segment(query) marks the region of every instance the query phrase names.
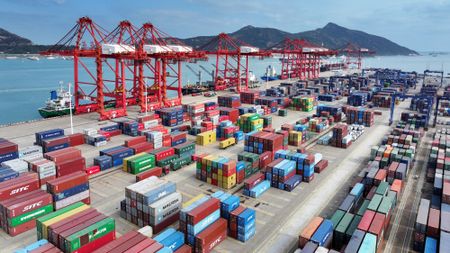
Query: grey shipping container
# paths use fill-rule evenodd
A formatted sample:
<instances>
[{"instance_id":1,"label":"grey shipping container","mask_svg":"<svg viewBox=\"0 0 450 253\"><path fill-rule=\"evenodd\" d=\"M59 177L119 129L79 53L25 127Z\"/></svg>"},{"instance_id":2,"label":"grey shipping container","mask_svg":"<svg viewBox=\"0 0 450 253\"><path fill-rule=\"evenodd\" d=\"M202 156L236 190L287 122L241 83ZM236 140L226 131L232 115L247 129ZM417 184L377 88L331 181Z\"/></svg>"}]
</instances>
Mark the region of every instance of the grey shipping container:
<instances>
[{"instance_id":1,"label":"grey shipping container","mask_svg":"<svg viewBox=\"0 0 450 253\"><path fill-rule=\"evenodd\" d=\"M364 238L365 234L366 233L362 231L357 229L358 230L355 230L348 244L345 249L344 253L357 253L360 246Z\"/></svg>"},{"instance_id":2,"label":"grey shipping container","mask_svg":"<svg viewBox=\"0 0 450 253\"><path fill-rule=\"evenodd\" d=\"M430 201L426 199L421 199L417 215L415 225L415 231L424 234L426 231L427 223L428 219L428 215L430 203Z\"/></svg>"},{"instance_id":3,"label":"grey shipping container","mask_svg":"<svg viewBox=\"0 0 450 253\"><path fill-rule=\"evenodd\" d=\"M353 212L354 208L355 196L348 194L346 198L344 200L339 207L339 209L345 212Z\"/></svg>"},{"instance_id":4,"label":"grey shipping container","mask_svg":"<svg viewBox=\"0 0 450 253\"><path fill-rule=\"evenodd\" d=\"M318 246L318 245L310 241L309 241L302 250L301 252L304 253L314 253Z\"/></svg>"}]
</instances>

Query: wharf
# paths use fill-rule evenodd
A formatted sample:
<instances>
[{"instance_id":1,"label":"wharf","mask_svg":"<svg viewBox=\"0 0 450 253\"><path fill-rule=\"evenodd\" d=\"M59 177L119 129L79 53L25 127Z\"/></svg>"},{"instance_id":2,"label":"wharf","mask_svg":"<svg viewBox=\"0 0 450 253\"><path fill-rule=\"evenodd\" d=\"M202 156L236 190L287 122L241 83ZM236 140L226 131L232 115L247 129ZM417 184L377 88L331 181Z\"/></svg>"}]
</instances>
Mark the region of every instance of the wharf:
<instances>
[{"instance_id":1,"label":"wharf","mask_svg":"<svg viewBox=\"0 0 450 253\"><path fill-rule=\"evenodd\" d=\"M254 199L244 196L239 188L235 188L228 191L239 195L243 205L255 209L257 213L256 227L257 231L255 237L245 243L229 238L215 248L214 252L289 252L295 247L298 235L300 231L312 217L317 215L334 201L334 193L341 190L361 168L368 157L369 147L378 143L389 130L388 124L389 112L384 110L382 116L376 116L374 126L366 129L365 133L348 149L341 149L328 146L312 145L310 151L323 153L325 159L329 159L329 167L315 178L311 183L301 183L293 192L287 192L271 188L258 199ZM124 197L124 188L134 182L136 176L122 172L119 167L93 176L90 180L92 206L106 215L113 217L116 221L116 229L118 236L138 227L119 217L119 203ZM66 132L70 134L70 124L68 116L0 128L0 136L5 137L21 146L33 145L34 137L34 132L57 127L64 128ZM176 182L178 191L183 195L183 202L201 193L210 194L221 189L195 179L195 163L171 173L164 178ZM6 253L36 241L35 229L15 237L11 237L0 231L0 245L5 245L4 249ZM89 166L99 150L123 144L130 136L120 135L113 138L107 145L98 148L87 145L79 146ZM206 146L197 146L197 153L216 153L226 157L236 159L238 153L243 150L243 142L224 150L220 150L217 144ZM107 123L98 121L96 113L74 116L74 132L81 132L84 128L98 127ZM293 123L299 119L313 114L314 112L301 112L289 110L287 118L273 115L273 128L278 128L285 123ZM183 102L217 101L215 97L211 98L186 96ZM407 107L406 102L402 102L396 109L396 118ZM129 118L138 115L137 108L130 108ZM339 104L346 103L343 99L330 104ZM278 81L267 83L268 86L277 85ZM194 140L194 136L189 136L189 140Z\"/></svg>"}]
</instances>

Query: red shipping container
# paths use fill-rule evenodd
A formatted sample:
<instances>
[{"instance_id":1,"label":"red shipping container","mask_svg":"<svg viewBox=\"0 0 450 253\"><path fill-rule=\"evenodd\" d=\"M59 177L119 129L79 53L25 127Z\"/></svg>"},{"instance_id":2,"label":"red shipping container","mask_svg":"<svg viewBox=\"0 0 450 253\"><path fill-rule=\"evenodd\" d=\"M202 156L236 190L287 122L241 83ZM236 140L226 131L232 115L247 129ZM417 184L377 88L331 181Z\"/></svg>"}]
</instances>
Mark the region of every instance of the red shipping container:
<instances>
[{"instance_id":1,"label":"red shipping container","mask_svg":"<svg viewBox=\"0 0 450 253\"><path fill-rule=\"evenodd\" d=\"M147 237L139 233L137 235L122 243L115 248L108 252L111 253L121 253L126 251L135 246L146 239ZM150 245L146 244L145 246L141 246L141 248L145 248ZM133 252L137 252L139 251L135 251Z\"/></svg>"},{"instance_id":2,"label":"red shipping container","mask_svg":"<svg viewBox=\"0 0 450 253\"><path fill-rule=\"evenodd\" d=\"M387 172L387 170L383 169L379 169L375 176L374 181L374 185L378 186L380 183L386 180Z\"/></svg>"},{"instance_id":3,"label":"red shipping container","mask_svg":"<svg viewBox=\"0 0 450 253\"><path fill-rule=\"evenodd\" d=\"M106 253L115 248L121 244L127 241L137 235L139 233L136 231L131 231L123 235L117 239L105 245L93 252L94 253Z\"/></svg>"},{"instance_id":4,"label":"red shipping container","mask_svg":"<svg viewBox=\"0 0 450 253\"><path fill-rule=\"evenodd\" d=\"M368 231L373 220L375 216L375 212L370 210L366 210L359 224L358 225L358 229L363 231L366 232Z\"/></svg>"},{"instance_id":5,"label":"red shipping container","mask_svg":"<svg viewBox=\"0 0 450 253\"><path fill-rule=\"evenodd\" d=\"M220 202L217 198L212 198L207 201L201 205L189 212L187 214L186 220L188 224L194 225L196 224L218 209L220 209Z\"/></svg>"},{"instance_id":6,"label":"red shipping container","mask_svg":"<svg viewBox=\"0 0 450 253\"><path fill-rule=\"evenodd\" d=\"M9 218L15 217L25 213L50 204L53 202L52 196L44 191L42 190L39 190L14 198L14 201L7 204L7 206L2 204Z\"/></svg>"},{"instance_id":7,"label":"red shipping container","mask_svg":"<svg viewBox=\"0 0 450 253\"><path fill-rule=\"evenodd\" d=\"M439 238L440 218L440 211L436 209L432 208L430 208L429 211L428 221L426 234L429 236L436 238Z\"/></svg>"},{"instance_id":8,"label":"red shipping container","mask_svg":"<svg viewBox=\"0 0 450 253\"><path fill-rule=\"evenodd\" d=\"M314 167L314 171L317 173L321 173L326 167L327 169L328 164L328 160L323 159L317 163Z\"/></svg>"},{"instance_id":9,"label":"red shipping container","mask_svg":"<svg viewBox=\"0 0 450 253\"><path fill-rule=\"evenodd\" d=\"M129 147L133 149L135 154L138 154L144 152L149 152L155 149L153 143L146 142L142 142L144 143L140 143Z\"/></svg>"},{"instance_id":10,"label":"red shipping container","mask_svg":"<svg viewBox=\"0 0 450 253\"><path fill-rule=\"evenodd\" d=\"M176 253L190 253L192 252L192 248L189 245L185 244L183 245L175 251L173 252Z\"/></svg>"},{"instance_id":11,"label":"red shipping container","mask_svg":"<svg viewBox=\"0 0 450 253\"><path fill-rule=\"evenodd\" d=\"M7 231L9 235L14 237L15 236L25 232L34 228L35 228L36 224L36 222L34 219L14 227L8 227L8 231Z\"/></svg>"},{"instance_id":12,"label":"red shipping container","mask_svg":"<svg viewBox=\"0 0 450 253\"><path fill-rule=\"evenodd\" d=\"M166 228L171 225L177 221L178 221L179 217L179 212L176 212L176 213L169 217L159 224L155 226L151 227L153 228L153 233L156 234L162 231Z\"/></svg>"},{"instance_id":13,"label":"red shipping container","mask_svg":"<svg viewBox=\"0 0 450 253\"><path fill-rule=\"evenodd\" d=\"M86 166L85 158L81 157L77 157L79 158L70 159L63 161L59 162L56 168L57 177L65 176L66 175L79 171L84 171L84 170Z\"/></svg>"},{"instance_id":14,"label":"red shipping container","mask_svg":"<svg viewBox=\"0 0 450 253\"><path fill-rule=\"evenodd\" d=\"M230 213L229 226L230 231L230 236L234 238L237 238L237 226L238 228L237 222L237 218L246 208L241 205L240 204L237 208Z\"/></svg>"},{"instance_id":15,"label":"red shipping container","mask_svg":"<svg viewBox=\"0 0 450 253\"><path fill-rule=\"evenodd\" d=\"M162 175L162 171L163 172L161 167L154 167L153 169L146 171L143 172L136 175L136 182L142 181L143 180L152 176L155 176L160 177Z\"/></svg>"},{"instance_id":16,"label":"red shipping container","mask_svg":"<svg viewBox=\"0 0 450 253\"><path fill-rule=\"evenodd\" d=\"M145 142L146 142L146 136L139 136L137 137L136 137L129 139L125 141L125 146L128 147Z\"/></svg>"},{"instance_id":17,"label":"red shipping container","mask_svg":"<svg viewBox=\"0 0 450 253\"><path fill-rule=\"evenodd\" d=\"M84 135L81 133L73 133L75 134L68 135L69 141L70 146L72 147L80 145L85 144L85 142Z\"/></svg>"},{"instance_id":18,"label":"red shipping container","mask_svg":"<svg viewBox=\"0 0 450 253\"><path fill-rule=\"evenodd\" d=\"M380 243L383 239L384 230L385 222L385 217L383 214L379 213L375 213L375 215L368 231L368 232L373 234L377 236L377 241L378 241L377 245L380 245Z\"/></svg>"},{"instance_id":19,"label":"red shipping container","mask_svg":"<svg viewBox=\"0 0 450 253\"><path fill-rule=\"evenodd\" d=\"M79 157L81 157L81 152L80 150L75 148L70 147L60 150L58 150L50 152L44 154L44 157L57 163L61 161L62 161Z\"/></svg>"},{"instance_id":20,"label":"red shipping container","mask_svg":"<svg viewBox=\"0 0 450 253\"><path fill-rule=\"evenodd\" d=\"M94 224L107 218L105 215L98 213L96 216L92 217L85 217L85 218L81 220L69 221L69 223L66 223L64 227L67 228L59 233L53 232L58 235L58 240L53 242L57 247L61 247L64 243L65 239L71 235Z\"/></svg>"},{"instance_id":21,"label":"red shipping container","mask_svg":"<svg viewBox=\"0 0 450 253\"><path fill-rule=\"evenodd\" d=\"M54 180L47 182L47 190L51 192L52 193L59 193L63 191L74 187L81 184L88 182L88 176L84 171L80 171L64 176L63 176Z\"/></svg>"},{"instance_id":22,"label":"red shipping container","mask_svg":"<svg viewBox=\"0 0 450 253\"><path fill-rule=\"evenodd\" d=\"M18 151L18 145L9 141L3 141L5 142L0 142L0 154L3 154L10 153Z\"/></svg>"},{"instance_id":23,"label":"red shipping container","mask_svg":"<svg viewBox=\"0 0 450 253\"><path fill-rule=\"evenodd\" d=\"M255 174L249 177L248 179L244 180L244 189L250 190L265 179L264 174L260 173L255 173Z\"/></svg>"},{"instance_id":24,"label":"red shipping container","mask_svg":"<svg viewBox=\"0 0 450 253\"><path fill-rule=\"evenodd\" d=\"M65 143L69 143L69 138L67 136L63 136L63 137L54 138L54 139L43 140L43 146L46 147L64 144Z\"/></svg>"},{"instance_id":25,"label":"red shipping container","mask_svg":"<svg viewBox=\"0 0 450 253\"><path fill-rule=\"evenodd\" d=\"M269 163L273 161L273 157L271 152L267 151L261 154L259 160L259 167L260 169L264 169Z\"/></svg>"},{"instance_id":26,"label":"red shipping container","mask_svg":"<svg viewBox=\"0 0 450 253\"><path fill-rule=\"evenodd\" d=\"M51 225L46 229L48 230L47 237L48 241L55 244L56 245L58 245L58 240L59 234L65 231L86 221L101 215L96 209L92 208L88 208L88 209L82 211L78 213L73 215L69 218L64 219L57 222Z\"/></svg>"},{"instance_id":27,"label":"red shipping container","mask_svg":"<svg viewBox=\"0 0 450 253\"><path fill-rule=\"evenodd\" d=\"M85 169L86 174L91 175L98 173L101 171L100 167L96 165L86 168Z\"/></svg>"},{"instance_id":28,"label":"red shipping container","mask_svg":"<svg viewBox=\"0 0 450 253\"><path fill-rule=\"evenodd\" d=\"M397 196L399 197L401 192L402 186L402 181L398 179L394 179L394 180L391 186L390 190L397 192Z\"/></svg>"},{"instance_id":29,"label":"red shipping container","mask_svg":"<svg viewBox=\"0 0 450 253\"><path fill-rule=\"evenodd\" d=\"M19 177L0 183L0 200L4 200L30 192L39 189L39 184L38 175L35 173L22 173Z\"/></svg>"},{"instance_id":30,"label":"red shipping container","mask_svg":"<svg viewBox=\"0 0 450 253\"><path fill-rule=\"evenodd\" d=\"M148 247L141 251L142 253L149 252L156 252L164 247L163 245L157 242L154 243Z\"/></svg>"},{"instance_id":31,"label":"red shipping container","mask_svg":"<svg viewBox=\"0 0 450 253\"><path fill-rule=\"evenodd\" d=\"M113 231L83 246L77 250L72 252L73 253L90 253L108 243L116 239L115 232L116 231Z\"/></svg>"},{"instance_id":32,"label":"red shipping container","mask_svg":"<svg viewBox=\"0 0 450 253\"><path fill-rule=\"evenodd\" d=\"M215 222L196 236L195 244L195 248L196 252L200 252L205 253L211 252L215 246L216 246L226 239L227 235L227 221L221 217L219 220Z\"/></svg>"},{"instance_id":33,"label":"red shipping container","mask_svg":"<svg viewBox=\"0 0 450 253\"><path fill-rule=\"evenodd\" d=\"M156 242L152 239L151 238L145 237L141 242L131 247L125 251L123 252L126 253L143 252L145 252L146 251L142 251L147 248ZM151 252L152 251L147 251L147 252Z\"/></svg>"}]
</instances>

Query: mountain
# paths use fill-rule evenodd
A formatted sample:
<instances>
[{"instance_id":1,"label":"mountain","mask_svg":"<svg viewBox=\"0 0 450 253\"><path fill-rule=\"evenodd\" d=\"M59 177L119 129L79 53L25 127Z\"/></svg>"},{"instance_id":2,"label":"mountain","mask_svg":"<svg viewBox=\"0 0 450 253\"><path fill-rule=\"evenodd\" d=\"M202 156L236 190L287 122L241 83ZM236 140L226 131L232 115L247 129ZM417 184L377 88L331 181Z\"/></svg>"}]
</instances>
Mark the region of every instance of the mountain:
<instances>
[{"instance_id":1,"label":"mountain","mask_svg":"<svg viewBox=\"0 0 450 253\"><path fill-rule=\"evenodd\" d=\"M246 26L228 35L232 37L254 46L261 48L269 48L278 43L285 38L302 38L318 45L322 45L331 49L339 49L344 47L349 42L363 48L367 48L376 52L377 55L404 55L417 54L417 52L397 44L385 38L360 31L348 29L333 23L328 23L325 27L310 31L295 33L291 33L272 28L262 28L250 26ZM184 39L183 40L186 44L195 48L199 48L215 36L200 36Z\"/></svg>"},{"instance_id":2,"label":"mountain","mask_svg":"<svg viewBox=\"0 0 450 253\"><path fill-rule=\"evenodd\" d=\"M348 29L333 23L329 23L324 27L311 31L301 32L296 34L296 37L305 39L319 45L323 45L326 47L333 49L337 49L345 47L350 42L361 47L369 49L376 52L377 55L401 55L418 54L417 52L397 44L385 38L360 31Z\"/></svg>"},{"instance_id":3,"label":"mountain","mask_svg":"<svg viewBox=\"0 0 450 253\"><path fill-rule=\"evenodd\" d=\"M12 33L0 28L0 52L8 54L19 54L30 53L35 54L40 52L49 48L49 46L41 45L34 45L31 40L22 37Z\"/></svg>"},{"instance_id":4,"label":"mountain","mask_svg":"<svg viewBox=\"0 0 450 253\"><path fill-rule=\"evenodd\" d=\"M417 52L397 44L385 38L360 31L348 29L333 23L329 23L322 28L314 30L296 33L291 33L273 28L263 28L251 26L246 26L228 35L232 37L262 49L269 48L277 44L285 38L302 38L318 45L322 45L331 49L340 49L350 42L360 47L369 49L376 52L377 55L404 55L417 54ZM49 48L51 46L41 45L35 45L28 39L24 38L0 28L0 52L21 54L26 53L38 53ZM215 36L198 36L181 40L194 48L198 48L211 40Z\"/></svg>"}]
</instances>

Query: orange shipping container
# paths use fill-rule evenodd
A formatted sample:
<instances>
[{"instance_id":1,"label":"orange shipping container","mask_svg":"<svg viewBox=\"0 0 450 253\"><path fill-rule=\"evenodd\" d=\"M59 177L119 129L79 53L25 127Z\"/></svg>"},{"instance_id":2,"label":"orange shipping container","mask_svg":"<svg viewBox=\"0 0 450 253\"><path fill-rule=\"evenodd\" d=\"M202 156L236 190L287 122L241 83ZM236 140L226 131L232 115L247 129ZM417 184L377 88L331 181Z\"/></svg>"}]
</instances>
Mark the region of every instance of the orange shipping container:
<instances>
[{"instance_id":1,"label":"orange shipping container","mask_svg":"<svg viewBox=\"0 0 450 253\"><path fill-rule=\"evenodd\" d=\"M317 229L321 224L323 220L324 219L320 217L316 217L311 220L311 221L302 231L299 236L299 247L302 248L303 248L310 239Z\"/></svg>"},{"instance_id":2,"label":"orange shipping container","mask_svg":"<svg viewBox=\"0 0 450 253\"><path fill-rule=\"evenodd\" d=\"M402 181L398 179L395 179L392 184L390 190L397 192L397 197L398 199L402 188Z\"/></svg>"}]
</instances>

